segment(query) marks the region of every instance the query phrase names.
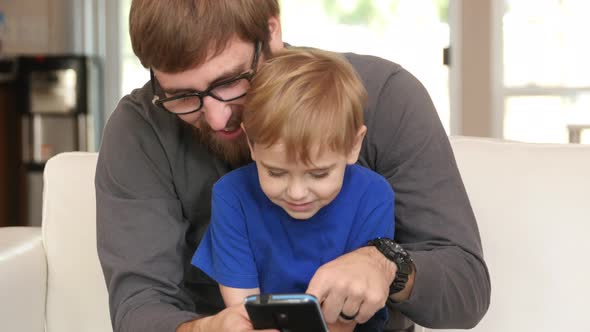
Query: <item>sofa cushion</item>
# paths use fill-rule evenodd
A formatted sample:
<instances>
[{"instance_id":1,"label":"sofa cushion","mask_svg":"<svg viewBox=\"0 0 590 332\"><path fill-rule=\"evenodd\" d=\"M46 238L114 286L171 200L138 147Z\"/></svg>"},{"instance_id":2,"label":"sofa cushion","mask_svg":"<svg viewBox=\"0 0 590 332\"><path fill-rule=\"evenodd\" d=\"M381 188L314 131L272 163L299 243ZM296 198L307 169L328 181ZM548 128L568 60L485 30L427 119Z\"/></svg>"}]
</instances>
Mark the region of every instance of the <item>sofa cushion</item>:
<instances>
[{"instance_id":1,"label":"sofa cushion","mask_svg":"<svg viewBox=\"0 0 590 332\"><path fill-rule=\"evenodd\" d=\"M0 300L0 331L9 331L44 332L46 282L47 278L45 253L42 242L40 227L5 227L0 229Z\"/></svg>"},{"instance_id":2,"label":"sofa cushion","mask_svg":"<svg viewBox=\"0 0 590 332\"><path fill-rule=\"evenodd\" d=\"M96 246L96 219L94 177L97 159L97 153L72 152L58 155L47 162L44 174L43 239L47 255L48 269L47 314L47 332L112 331L108 308L108 298L104 278L99 264Z\"/></svg>"},{"instance_id":3,"label":"sofa cushion","mask_svg":"<svg viewBox=\"0 0 590 332\"><path fill-rule=\"evenodd\" d=\"M454 137L451 141L458 165L477 219L483 245L484 254L491 276L492 293L489 311L481 322L473 331L490 332L508 332L527 331L546 332L587 330L589 321L587 311L590 294L590 267L585 263L590 246L590 145L527 144L489 139L461 137Z\"/></svg>"}]
</instances>

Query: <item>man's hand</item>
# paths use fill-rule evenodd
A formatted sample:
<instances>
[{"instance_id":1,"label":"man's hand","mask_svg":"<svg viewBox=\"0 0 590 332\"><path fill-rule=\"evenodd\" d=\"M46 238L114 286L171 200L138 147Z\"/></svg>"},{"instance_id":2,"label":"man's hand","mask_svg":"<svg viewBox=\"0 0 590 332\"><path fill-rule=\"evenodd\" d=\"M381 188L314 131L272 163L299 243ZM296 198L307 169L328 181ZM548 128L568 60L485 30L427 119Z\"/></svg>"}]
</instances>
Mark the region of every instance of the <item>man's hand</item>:
<instances>
[{"instance_id":1,"label":"man's hand","mask_svg":"<svg viewBox=\"0 0 590 332\"><path fill-rule=\"evenodd\" d=\"M340 257L320 267L313 276L306 292L317 297L322 304L322 309L326 322L331 324L337 321L341 313L348 316L355 316L354 320L359 323L363 323L370 319L378 310L384 307L389 294L389 288L395 276L398 267L386 258L374 247L363 247Z\"/></svg>"},{"instance_id":2,"label":"man's hand","mask_svg":"<svg viewBox=\"0 0 590 332\"><path fill-rule=\"evenodd\" d=\"M329 332L353 332L355 327L357 326L356 322L347 321L345 322L338 320L336 322L332 324L328 324L328 328Z\"/></svg>"},{"instance_id":3,"label":"man's hand","mask_svg":"<svg viewBox=\"0 0 590 332\"><path fill-rule=\"evenodd\" d=\"M181 324L175 332L223 332L227 331L240 332L251 332L255 331L252 326L245 308L244 304L239 304L227 308L215 315L192 321ZM278 330L274 330L255 330L258 332L279 332Z\"/></svg>"}]
</instances>

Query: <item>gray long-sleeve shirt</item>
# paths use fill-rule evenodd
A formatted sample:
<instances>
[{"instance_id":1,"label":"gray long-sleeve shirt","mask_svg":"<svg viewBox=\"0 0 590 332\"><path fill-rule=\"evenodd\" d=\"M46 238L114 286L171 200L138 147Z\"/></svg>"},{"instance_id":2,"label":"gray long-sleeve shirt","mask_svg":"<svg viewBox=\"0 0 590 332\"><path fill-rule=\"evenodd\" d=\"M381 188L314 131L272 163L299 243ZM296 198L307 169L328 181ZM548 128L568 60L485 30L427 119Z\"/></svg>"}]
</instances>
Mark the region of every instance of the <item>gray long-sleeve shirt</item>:
<instances>
[{"instance_id":1,"label":"gray long-sleeve shirt","mask_svg":"<svg viewBox=\"0 0 590 332\"><path fill-rule=\"evenodd\" d=\"M217 284L189 263L209 220L212 184L229 169L223 163L215 159L195 139L193 129L174 116L151 105L151 89L147 85L123 98L105 126L96 173L97 224L98 252L107 283L112 321L115 331L174 331L180 323L221 310L223 305ZM413 292L408 301L394 305L397 309L420 325L435 328L468 328L473 326L485 315L490 299L490 280L483 256L477 225L447 138L426 90L412 75L398 65L375 57L346 54L364 82L369 98L365 119L368 130L358 162L380 173L392 184L396 193L396 240L410 252L417 269Z\"/></svg>"}]
</instances>

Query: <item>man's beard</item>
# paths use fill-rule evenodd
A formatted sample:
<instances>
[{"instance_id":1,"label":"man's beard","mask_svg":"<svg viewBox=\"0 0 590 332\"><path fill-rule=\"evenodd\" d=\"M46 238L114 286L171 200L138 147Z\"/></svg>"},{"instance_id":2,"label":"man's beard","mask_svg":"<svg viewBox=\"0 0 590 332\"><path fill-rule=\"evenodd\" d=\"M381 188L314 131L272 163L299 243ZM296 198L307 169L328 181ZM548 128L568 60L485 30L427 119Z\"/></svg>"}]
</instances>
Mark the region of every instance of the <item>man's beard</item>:
<instances>
[{"instance_id":1,"label":"man's beard","mask_svg":"<svg viewBox=\"0 0 590 332\"><path fill-rule=\"evenodd\" d=\"M248 147L245 134L243 134L238 138L230 140L226 140L216 137L215 133L208 124L203 115L198 120L199 122L197 131L200 142L207 147L210 152L218 158L228 163L233 167L239 167L251 162L250 152ZM234 110L227 124L226 128L239 128L241 121L241 112Z\"/></svg>"}]
</instances>

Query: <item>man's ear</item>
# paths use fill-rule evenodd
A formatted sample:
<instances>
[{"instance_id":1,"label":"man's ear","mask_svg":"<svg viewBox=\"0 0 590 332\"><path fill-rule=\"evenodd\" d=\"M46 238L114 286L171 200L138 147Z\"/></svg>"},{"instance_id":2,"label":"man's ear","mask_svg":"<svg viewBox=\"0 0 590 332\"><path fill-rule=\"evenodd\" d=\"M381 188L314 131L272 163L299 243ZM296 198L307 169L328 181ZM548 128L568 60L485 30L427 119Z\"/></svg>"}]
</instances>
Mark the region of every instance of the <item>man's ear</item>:
<instances>
[{"instance_id":1,"label":"man's ear","mask_svg":"<svg viewBox=\"0 0 590 332\"><path fill-rule=\"evenodd\" d=\"M247 143L250 151L251 157L252 160L255 161L255 155L253 147L253 144L249 138L246 131L244 126L242 122L240 125L244 133L246 140Z\"/></svg>"},{"instance_id":2,"label":"man's ear","mask_svg":"<svg viewBox=\"0 0 590 332\"><path fill-rule=\"evenodd\" d=\"M282 37L281 26L279 17L273 17L269 18L268 22L270 35L269 44L272 53L273 53L284 48Z\"/></svg>"},{"instance_id":3,"label":"man's ear","mask_svg":"<svg viewBox=\"0 0 590 332\"><path fill-rule=\"evenodd\" d=\"M362 145L363 140L366 134L367 129L365 125L363 125L358 131L355 138L355 142L353 148L349 154L348 153L347 162L349 164L353 164L357 162L360 152Z\"/></svg>"}]
</instances>

